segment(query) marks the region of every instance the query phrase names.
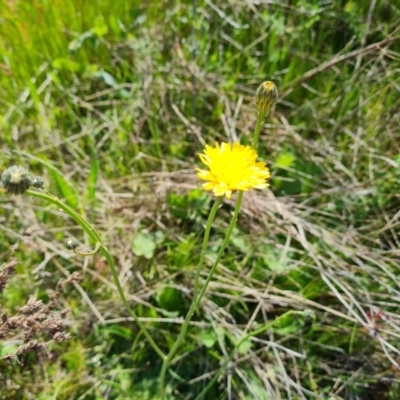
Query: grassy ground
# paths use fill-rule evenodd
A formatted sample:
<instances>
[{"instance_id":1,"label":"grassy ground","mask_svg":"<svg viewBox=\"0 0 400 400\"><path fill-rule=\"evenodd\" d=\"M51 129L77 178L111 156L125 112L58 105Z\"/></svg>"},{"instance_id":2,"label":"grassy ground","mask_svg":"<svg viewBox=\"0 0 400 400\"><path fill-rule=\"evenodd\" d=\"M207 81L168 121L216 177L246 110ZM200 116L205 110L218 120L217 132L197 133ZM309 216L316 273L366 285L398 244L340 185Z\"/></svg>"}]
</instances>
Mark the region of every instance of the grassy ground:
<instances>
[{"instance_id":1,"label":"grassy ground","mask_svg":"<svg viewBox=\"0 0 400 400\"><path fill-rule=\"evenodd\" d=\"M166 351L172 344L191 299L194 271L199 255L204 222L213 201L200 187L193 169L204 144L237 139L249 144L256 121L254 91L266 78L275 82L282 96L261 131L260 157L268 161L273 176L269 190L246 193L237 228L168 378L171 399L194 399L214 374L244 329L259 327L290 310L309 310L309 318L289 317L242 347L230 369L213 388L207 399L400 399L400 364L399 202L400 6L392 1L271 2L182 0L177 2L106 0L0 0L0 170L17 163L44 177L51 191L81 212L100 230L117 263L128 298L158 344ZM0 295L1 314L16 315L31 297L49 303L58 281L78 271L81 278L57 292L53 313L69 308L65 321L70 340L49 346L50 358L33 351L9 363L2 358L24 344L23 330L9 333L0 346L0 399L156 399L160 361L121 305L108 268L102 256L81 259L66 251L61 240L74 234L88 247L91 243L62 212L28 196L11 197L0 195L0 265L17 260L16 271ZM233 202L225 201L213 230L205 278L227 227ZM37 340L47 341L45 331Z\"/></svg>"}]
</instances>

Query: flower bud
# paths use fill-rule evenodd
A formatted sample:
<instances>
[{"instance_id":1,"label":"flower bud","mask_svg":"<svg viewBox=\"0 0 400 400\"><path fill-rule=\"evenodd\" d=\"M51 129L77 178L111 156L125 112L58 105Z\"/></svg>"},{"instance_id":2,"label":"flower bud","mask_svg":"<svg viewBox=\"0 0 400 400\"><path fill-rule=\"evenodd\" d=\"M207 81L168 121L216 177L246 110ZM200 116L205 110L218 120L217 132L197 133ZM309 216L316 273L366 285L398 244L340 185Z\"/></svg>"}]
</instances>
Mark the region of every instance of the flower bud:
<instances>
[{"instance_id":1,"label":"flower bud","mask_svg":"<svg viewBox=\"0 0 400 400\"><path fill-rule=\"evenodd\" d=\"M258 88L256 92L256 96L255 97L257 110L261 113L265 113L271 109L276 103L278 98L278 91L275 84L270 81L264 81Z\"/></svg>"},{"instance_id":2,"label":"flower bud","mask_svg":"<svg viewBox=\"0 0 400 400\"><path fill-rule=\"evenodd\" d=\"M35 188L39 189L43 189L44 187L44 181L42 177L38 176L32 179L32 186Z\"/></svg>"},{"instance_id":3,"label":"flower bud","mask_svg":"<svg viewBox=\"0 0 400 400\"><path fill-rule=\"evenodd\" d=\"M26 169L17 165L10 167L5 170L2 175L1 180L2 185L7 192L11 194L21 194L25 192L32 184L32 180L30 175Z\"/></svg>"},{"instance_id":4,"label":"flower bud","mask_svg":"<svg viewBox=\"0 0 400 400\"><path fill-rule=\"evenodd\" d=\"M75 250L79 245L79 243L77 239L73 237L72 237L65 239L64 243L65 247L69 250Z\"/></svg>"}]
</instances>

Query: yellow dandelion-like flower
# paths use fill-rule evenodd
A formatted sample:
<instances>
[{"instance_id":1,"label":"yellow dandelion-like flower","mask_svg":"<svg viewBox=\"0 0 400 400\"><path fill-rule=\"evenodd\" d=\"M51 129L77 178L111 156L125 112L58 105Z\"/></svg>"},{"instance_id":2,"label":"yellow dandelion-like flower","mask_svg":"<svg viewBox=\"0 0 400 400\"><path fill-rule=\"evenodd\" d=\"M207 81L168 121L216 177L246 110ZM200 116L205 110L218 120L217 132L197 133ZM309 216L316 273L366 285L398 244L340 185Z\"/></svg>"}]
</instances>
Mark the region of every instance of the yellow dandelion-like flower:
<instances>
[{"instance_id":1,"label":"yellow dandelion-like flower","mask_svg":"<svg viewBox=\"0 0 400 400\"><path fill-rule=\"evenodd\" d=\"M216 196L225 196L230 199L234 191L246 191L253 188L262 189L268 187L267 180L270 176L270 171L266 166L265 162L256 162L257 156L256 150L250 146L245 146L237 142L232 144L228 143L217 144L213 147L206 145L204 153L199 155L201 160L210 170L197 169L197 175L199 179L209 181L203 184L204 190L212 190Z\"/></svg>"}]
</instances>

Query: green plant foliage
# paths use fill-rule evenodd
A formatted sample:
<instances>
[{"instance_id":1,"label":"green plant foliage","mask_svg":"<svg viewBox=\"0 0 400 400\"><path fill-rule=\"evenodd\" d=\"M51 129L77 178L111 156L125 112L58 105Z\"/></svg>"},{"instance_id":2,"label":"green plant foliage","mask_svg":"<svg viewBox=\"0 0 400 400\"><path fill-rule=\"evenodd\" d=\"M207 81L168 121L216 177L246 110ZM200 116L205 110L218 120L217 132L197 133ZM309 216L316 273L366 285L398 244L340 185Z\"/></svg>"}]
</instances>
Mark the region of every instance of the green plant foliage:
<instances>
[{"instance_id":1,"label":"green plant foliage","mask_svg":"<svg viewBox=\"0 0 400 400\"><path fill-rule=\"evenodd\" d=\"M216 343L218 338L217 339L217 334L212 330L206 330L208 331L200 332L198 335L198 337L202 344L208 348L212 348Z\"/></svg>"},{"instance_id":2,"label":"green plant foliage","mask_svg":"<svg viewBox=\"0 0 400 400\"><path fill-rule=\"evenodd\" d=\"M0 170L18 163L44 179L46 190L89 219L109 248L128 301L164 353L172 347L190 305L205 223L214 199L203 190L195 175L204 145L235 139L250 144L257 117L253 94L262 81L273 80L281 94L275 109L266 118L260 134L259 159L267 162L272 176L269 189L246 193L235 230L167 375L168 399L196 399L225 361L244 331L249 332L275 320L276 325L240 345L227 372L220 377L204 398L261 399L285 398L368 399L397 400L400 396L397 373L399 320L399 193L400 189L399 70L400 40L378 44L398 36L400 9L397 1L341 1L241 2L180 0L176 2L109 0L0 0ZM160 399L157 391L161 362L141 330L123 308L105 259L99 253L83 259L62 247L64 237L76 236L87 251L92 241L59 209L31 196L7 196L0 188L0 268L14 258L18 263L15 273L0 290L0 327L32 298L47 302L59 281L78 271L82 279L59 294L54 312L68 307L71 311L64 319L72 339L61 343L49 343L47 354L5 361L26 338L21 334L6 340L0 336L0 400ZM218 253L233 211L234 197L219 208L199 280L203 285ZM282 314L290 311L312 310L309 317Z\"/></svg>"},{"instance_id":3,"label":"green plant foliage","mask_svg":"<svg viewBox=\"0 0 400 400\"><path fill-rule=\"evenodd\" d=\"M132 242L132 249L133 253L137 256L142 256L147 259L151 259L153 257L158 244L162 242L164 238L163 232L155 232L155 234L150 234L141 232L133 237Z\"/></svg>"},{"instance_id":4,"label":"green plant foliage","mask_svg":"<svg viewBox=\"0 0 400 400\"><path fill-rule=\"evenodd\" d=\"M176 313L180 313L182 310L182 296L180 292L176 288L165 286L167 287L162 287L157 291L156 296L156 300L159 307L166 311Z\"/></svg>"},{"instance_id":5,"label":"green plant foliage","mask_svg":"<svg viewBox=\"0 0 400 400\"><path fill-rule=\"evenodd\" d=\"M199 189L193 189L186 195L179 195L172 192L168 193L167 202L169 210L174 217L184 220L193 220L198 221L206 215L207 215L210 203L210 197L201 190Z\"/></svg>"}]
</instances>

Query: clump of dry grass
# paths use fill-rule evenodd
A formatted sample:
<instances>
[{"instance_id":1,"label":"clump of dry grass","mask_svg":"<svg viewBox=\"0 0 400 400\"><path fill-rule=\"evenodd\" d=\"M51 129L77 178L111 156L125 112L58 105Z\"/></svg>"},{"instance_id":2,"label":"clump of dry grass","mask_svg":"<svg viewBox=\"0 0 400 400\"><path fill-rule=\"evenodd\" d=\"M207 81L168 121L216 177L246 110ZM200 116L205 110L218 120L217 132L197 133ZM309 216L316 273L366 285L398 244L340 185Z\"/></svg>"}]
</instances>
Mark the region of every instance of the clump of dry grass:
<instances>
[{"instance_id":1,"label":"clump of dry grass","mask_svg":"<svg viewBox=\"0 0 400 400\"><path fill-rule=\"evenodd\" d=\"M17 264L18 264L16 260L12 260L6 264L1 267L0 272L0 294L2 293L8 282L10 278L15 272L15 268Z\"/></svg>"},{"instance_id":2,"label":"clump of dry grass","mask_svg":"<svg viewBox=\"0 0 400 400\"><path fill-rule=\"evenodd\" d=\"M48 293L49 299L47 303L31 297L24 306L20 308L15 315L10 316L2 312L0 327L0 339L4 347L8 344L18 344L17 349L13 353L2 356L0 360L4 360L10 362L14 360L21 364L24 355L28 352L32 351L42 358L49 358L50 354L48 350L53 343L60 343L68 340L70 336L67 332L67 323L68 309L57 310L58 301L64 288L68 285L72 285L81 279L79 273L75 272L66 279L59 280L55 289ZM9 282L11 276L14 274L17 261L12 260L2 266L0 270L0 294L3 292Z\"/></svg>"}]
</instances>

